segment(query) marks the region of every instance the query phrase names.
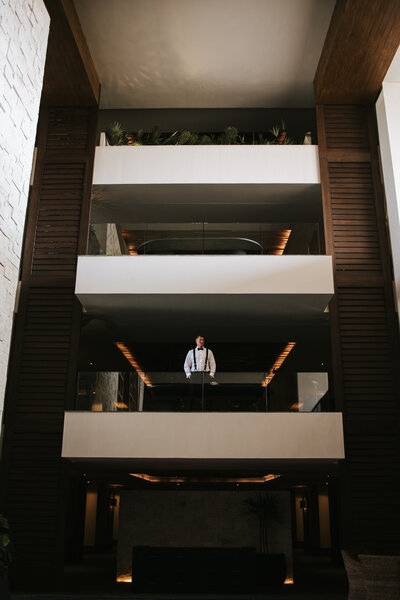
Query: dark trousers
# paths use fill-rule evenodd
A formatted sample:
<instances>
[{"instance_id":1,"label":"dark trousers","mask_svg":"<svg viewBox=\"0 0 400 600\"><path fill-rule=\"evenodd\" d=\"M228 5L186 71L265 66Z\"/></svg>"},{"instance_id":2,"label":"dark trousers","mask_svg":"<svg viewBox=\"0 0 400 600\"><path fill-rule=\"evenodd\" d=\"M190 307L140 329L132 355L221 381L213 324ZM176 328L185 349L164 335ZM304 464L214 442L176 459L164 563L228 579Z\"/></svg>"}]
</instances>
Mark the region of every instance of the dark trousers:
<instances>
[{"instance_id":1,"label":"dark trousers","mask_svg":"<svg viewBox=\"0 0 400 600\"><path fill-rule=\"evenodd\" d=\"M190 379L188 381L188 403L187 412L207 412L212 411L212 399L210 393L210 377L208 372L193 372Z\"/></svg>"}]
</instances>

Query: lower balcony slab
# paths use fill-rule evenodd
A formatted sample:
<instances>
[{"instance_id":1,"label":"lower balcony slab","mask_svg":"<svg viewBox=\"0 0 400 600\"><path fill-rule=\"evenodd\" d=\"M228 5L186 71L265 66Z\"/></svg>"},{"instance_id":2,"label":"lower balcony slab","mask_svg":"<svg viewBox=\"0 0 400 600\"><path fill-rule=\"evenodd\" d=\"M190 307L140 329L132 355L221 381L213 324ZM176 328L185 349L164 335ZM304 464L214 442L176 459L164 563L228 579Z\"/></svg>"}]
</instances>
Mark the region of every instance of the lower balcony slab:
<instances>
[{"instance_id":1,"label":"lower balcony slab","mask_svg":"<svg viewBox=\"0 0 400 600\"><path fill-rule=\"evenodd\" d=\"M191 460L220 461L226 460L249 461L306 461L313 460L336 461L344 459L342 413L178 413L72 412L65 413L62 457L67 459L144 460Z\"/></svg>"}]
</instances>

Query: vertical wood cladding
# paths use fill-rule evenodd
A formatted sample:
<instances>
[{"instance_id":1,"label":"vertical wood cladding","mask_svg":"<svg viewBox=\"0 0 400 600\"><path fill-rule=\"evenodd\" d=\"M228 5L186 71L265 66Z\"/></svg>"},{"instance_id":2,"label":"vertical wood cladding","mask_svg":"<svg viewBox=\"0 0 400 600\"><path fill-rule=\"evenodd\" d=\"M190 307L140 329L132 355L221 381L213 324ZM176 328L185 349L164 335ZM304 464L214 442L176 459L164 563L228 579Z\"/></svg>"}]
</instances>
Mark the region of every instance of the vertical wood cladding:
<instances>
[{"instance_id":1,"label":"vertical wood cladding","mask_svg":"<svg viewBox=\"0 0 400 600\"><path fill-rule=\"evenodd\" d=\"M376 129L373 110L365 107L318 105L317 110L320 160L327 252L333 256L335 279L335 297L331 304L331 319L336 378L335 382L338 408L343 410L346 457L342 490L342 546L347 547L367 548L374 552L398 553L398 542L400 531L400 430L399 350L398 329L395 314L388 240L385 223L384 202L378 162Z\"/></svg>"},{"instance_id":2,"label":"vertical wood cladding","mask_svg":"<svg viewBox=\"0 0 400 600\"><path fill-rule=\"evenodd\" d=\"M10 520L16 549L16 558L12 574L16 586L32 588L37 584L40 588L59 580L63 559L64 496L61 451L64 411L74 399L76 358L80 311L74 292L77 255L85 249L87 235L94 153L97 108L48 108L41 115L38 132L38 152L35 177L28 209L19 310L16 320L6 410L4 462L6 472L5 509Z\"/></svg>"}]
</instances>

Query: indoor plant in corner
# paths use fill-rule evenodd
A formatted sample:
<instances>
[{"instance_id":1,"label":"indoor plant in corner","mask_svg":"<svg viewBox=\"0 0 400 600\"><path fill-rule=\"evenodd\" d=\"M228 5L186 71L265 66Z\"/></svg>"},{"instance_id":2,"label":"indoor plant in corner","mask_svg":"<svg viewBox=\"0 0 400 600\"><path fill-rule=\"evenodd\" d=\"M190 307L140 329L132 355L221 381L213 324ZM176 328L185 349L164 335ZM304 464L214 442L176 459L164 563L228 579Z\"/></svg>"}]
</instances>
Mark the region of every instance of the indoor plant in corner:
<instances>
[{"instance_id":1,"label":"indoor plant in corner","mask_svg":"<svg viewBox=\"0 0 400 600\"><path fill-rule=\"evenodd\" d=\"M11 562L13 556L11 543L9 533L9 524L7 519L0 513L0 598L3 600L9 600L10 596L8 578L8 568Z\"/></svg>"},{"instance_id":2,"label":"indoor plant in corner","mask_svg":"<svg viewBox=\"0 0 400 600\"><path fill-rule=\"evenodd\" d=\"M286 578L286 562L284 554L271 554L269 551L269 528L272 522L281 522L282 518L279 500L277 497L271 494L259 494L256 496L250 497L244 500L244 505L247 512L255 516L259 522L259 539L260 551L257 557L256 574L257 584L261 586L278 585L283 584Z\"/></svg>"}]
</instances>

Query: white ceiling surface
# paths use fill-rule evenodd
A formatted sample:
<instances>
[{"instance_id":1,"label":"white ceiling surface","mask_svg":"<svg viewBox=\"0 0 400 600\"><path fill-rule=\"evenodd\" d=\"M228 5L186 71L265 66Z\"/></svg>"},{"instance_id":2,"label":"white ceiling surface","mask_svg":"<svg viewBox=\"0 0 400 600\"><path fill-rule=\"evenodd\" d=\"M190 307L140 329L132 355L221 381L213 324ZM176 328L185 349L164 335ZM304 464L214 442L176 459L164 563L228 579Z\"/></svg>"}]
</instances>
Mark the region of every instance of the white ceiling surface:
<instances>
[{"instance_id":1,"label":"white ceiling surface","mask_svg":"<svg viewBox=\"0 0 400 600\"><path fill-rule=\"evenodd\" d=\"M75 0L77 11L102 85L101 108L248 108L271 107L308 107L313 105L313 80L336 0Z\"/></svg>"},{"instance_id":2,"label":"white ceiling surface","mask_svg":"<svg viewBox=\"0 0 400 600\"><path fill-rule=\"evenodd\" d=\"M267 220L276 222L289 220L299 222L315 222L319 220L321 212L321 192L320 185L305 184L255 185L248 184L220 185L187 185L183 184L133 185L93 186L91 221L95 223L132 221L155 222L188 222L199 221L222 222L238 221L247 222Z\"/></svg>"},{"instance_id":3,"label":"white ceiling surface","mask_svg":"<svg viewBox=\"0 0 400 600\"><path fill-rule=\"evenodd\" d=\"M323 310L330 300L330 294L229 294L200 294L196 295L158 294L93 294L77 293L78 298L88 313L107 323L113 333L113 339L131 339L138 343L156 343L162 341L187 342L189 331L204 331L207 339L211 342L223 342L258 343L286 342L290 340L305 340L320 343L324 331L329 332L329 314Z\"/></svg>"}]
</instances>

